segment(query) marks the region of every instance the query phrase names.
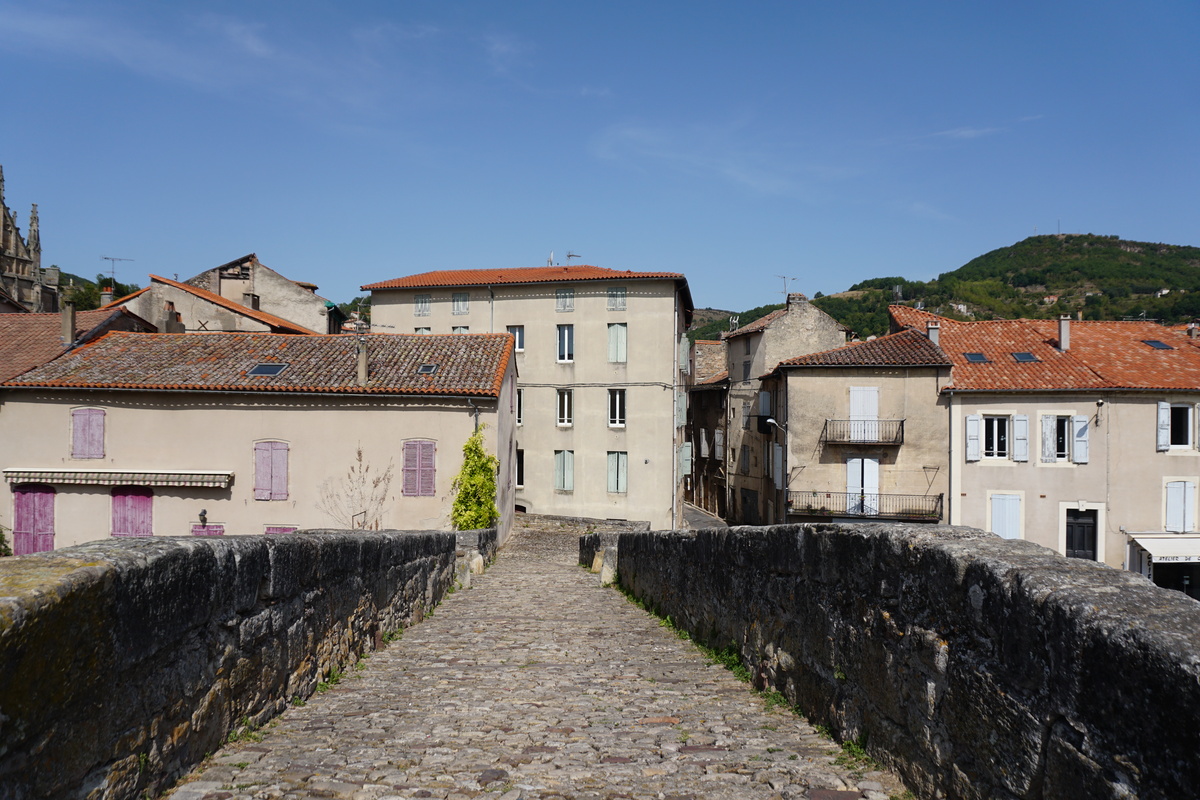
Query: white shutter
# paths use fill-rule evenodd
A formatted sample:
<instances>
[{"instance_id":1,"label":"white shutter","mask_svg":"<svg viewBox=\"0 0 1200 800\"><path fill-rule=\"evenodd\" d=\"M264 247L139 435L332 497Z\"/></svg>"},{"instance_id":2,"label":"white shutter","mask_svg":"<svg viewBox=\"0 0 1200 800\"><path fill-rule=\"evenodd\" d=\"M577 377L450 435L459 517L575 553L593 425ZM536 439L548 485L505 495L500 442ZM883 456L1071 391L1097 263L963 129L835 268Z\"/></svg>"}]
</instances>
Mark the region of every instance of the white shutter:
<instances>
[{"instance_id":1,"label":"white shutter","mask_svg":"<svg viewBox=\"0 0 1200 800\"><path fill-rule=\"evenodd\" d=\"M1029 419L1027 415L1013 415L1013 444L1012 459L1016 462L1027 462L1029 458Z\"/></svg>"},{"instance_id":2,"label":"white shutter","mask_svg":"<svg viewBox=\"0 0 1200 800\"><path fill-rule=\"evenodd\" d=\"M710 450L706 431L702 429L698 431L699 453L701 458L709 458L710 454Z\"/></svg>"},{"instance_id":3,"label":"white shutter","mask_svg":"<svg viewBox=\"0 0 1200 800\"><path fill-rule=\"evenodd\" d=\"M680 444L680 475L690 475L692 471L692 444L688 442Z\"/></svg>"},{"instance_id":4,"label":"white shutter","mask_svg":"<svg viewBox=\"0 0 1200 800\"><path fill-rule=\"evenodd\" d=\"M784 470L784 449L782 445L775 443L773 453L774 478L776 491L785 489Z\"/></svg>"},{"instance_id":5,"label":"white shutter","mask_svg":"<svg viewBox=\"0 0 1200 800\"><path fill-rule=\"evenodd\" d=\"M1173 532L1192 531L1195 527L1195 484L1187 481L1173 481L1167 483L1166 502L1166 530Z\"/></svg>"},{"instance_id":6,"label":"white shutter","mask_svg":"<svg viewBox=\"0 0 1200 800\"><path fill-rule=\"evenodd\" d=\"M573 491L574 486L573 469L573 451L563 451L564 457L564 489Z\"/></svg>"},{"instance_id":7,"label":"white shutter","mask_svg":"<svg viewBox=\"0 0 1200 800\"><path fill-rule=\"evenodd\" d=\"M611 493L615 493L620 491L619 468L620 470L620 453L611 451L607 453L608 459L608 482L607 491Z\"/></svg>"},{"instance_id":8,"label":"white shutter","mask_svg":"<svg viewBox=\"0 0 1200 800\"><path fill-rule=\"evenodd\" d=\"M878 426L876 422L878 418L878 387L852 387L850 389L850 403L851 439L855 441L878 441Z\"/></svg>"},{"instance_id":9,"label":"white shutter","mask_svg":"<svg viewBox=\"0 0 1200 800\"><path fill-rule=\"evenodd\" d=\"M1072 454L1072 462L1079 464L1087 464L1089 459L1089 417L1082 415L1077 415L1072 418L1073 441Z\"/></svg>"},{"instance_id":10,"label":"white shutter","mask_svg":"<svg viewBox=\"0 0 1200 800\"><path fill-rule=\"evenodd\" d=\"M690 344L686 335L680 337L679 348L679 371L686 374L690 373Z\"/></svg>"},{"instance_id":11,"label":"white shutter","mask_svg":"<svg viewBox=\"0 0 1200 800\"><path fill-rule=\"evenodd\" d=\"M1041 420L1041 461L1047 463L1055 462L1057 458L1056 436L1057 432L1057 417L1054 415L1042 415Z\"/></svg>"},{"instance_id":12,"label":"white shutter","mask_svg":"<svg viewBox=\"0 0 1200 800\"><path fill-rule=\"evenodd\" d=\"M968 462L979 461L981 458L981 437L982 419L981 415L968 415L966 418L966 459Z\"/></svg>"},{"instance_id":13,"label":"white shutter","mask_svg":"<svg viewBox=\"0 0 1200 800\"><path fill-rule=\"evenodd\" d=\"M714 458L719 461L724 460L724 429L716 429L714 432Z\"/></svg>"},{"instance_id":14,"label":"white shutter","mask_svg":"<svg viewBox=\"0 0 1200 800\"><path fill-rule=\"evenodd\" d=\"M1020 496L1012 494L993 494L991 498L991 531L1005 539L1020 539Z\"/></svg>"},{"instance_id":15,"label":"white shutter","mask_svg":"<svg viewBox=\"0 0 1200 800\"><path fill-rule=\"evenodd\" d=\"M1168 451L1170 448L1170 404L1163 401L1157 402L1157 432L1156 449L1160 452Z\"/></svg>"},{"instance_id":16,"label":"white shutter","mask_svg":"<svg viewBox=\"0 0 1200 800\"><path fill-rule=\"evenodd\" d=\"M675 396L676 402L676 409L675 426L680 427L686 425L687 411L687 397L685 393L681 391L677 391Z\"/></svg>"}]
</instances>

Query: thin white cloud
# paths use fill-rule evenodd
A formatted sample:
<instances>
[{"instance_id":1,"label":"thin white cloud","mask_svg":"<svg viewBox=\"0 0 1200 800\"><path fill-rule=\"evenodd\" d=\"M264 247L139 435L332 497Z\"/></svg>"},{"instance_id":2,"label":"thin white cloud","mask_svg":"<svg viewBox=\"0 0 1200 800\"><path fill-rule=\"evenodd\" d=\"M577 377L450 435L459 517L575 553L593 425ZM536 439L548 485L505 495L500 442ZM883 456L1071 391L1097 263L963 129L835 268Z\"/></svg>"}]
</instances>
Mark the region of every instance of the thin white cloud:
<instances>
[{"instance_id":1,"label":"thin white cloud","mask_svg":"<svg viewBox=\"0 0 1200 800\"><path fill-rule=\"evenodd\" d=\"M989 127L985 128L967 127L961 127L934 133L932 136L956 139L975 139L993 135L1002 132L1004 128Z\"/></svg>"},{"instance_id":2,"label":"thin white cloud","mask_svg":"<svg viewBox=\"0 0 1200 800\"><path fill-rule=\"evenodd\" d=\"M913 201L903 207L903 211L912 216L922 219L939 222L943 222L954 221L954 217L931 204L920 201Z\"/></svg>"}]
</instances>

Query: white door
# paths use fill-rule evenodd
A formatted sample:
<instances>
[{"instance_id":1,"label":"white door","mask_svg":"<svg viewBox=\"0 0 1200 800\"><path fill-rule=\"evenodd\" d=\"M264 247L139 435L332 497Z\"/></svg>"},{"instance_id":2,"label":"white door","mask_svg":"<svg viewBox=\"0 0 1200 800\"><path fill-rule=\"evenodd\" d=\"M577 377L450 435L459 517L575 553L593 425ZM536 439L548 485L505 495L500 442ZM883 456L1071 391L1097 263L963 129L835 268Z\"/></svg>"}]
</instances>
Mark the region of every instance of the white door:
<instances>
[{"instance_id":1,"label":"white door","mask_svg":"<svg viewBox=\"0 0 1200 800\"><path fill-rule=\"evenodd\" d=\"M850 405L851 439L855 441L878 441L879 436L878 425L878 387L850 387Z\"/></svg>"},{"instance_id":2,"label":"white door","mask_svg":"<svg viewBox=\"0 0 1200 800\"><path fill-rule=\"evenodd\" d=\"M991 532L1007 539L1021 539L1021 496L1014 494L992 494L990 503L991 517Z\"/></svg>"},{"instance_id":3,"label":"white door","mask_svg":"<svg viewBox=\"0 0 1200 800\"><path fill-rule=\"evenodd\" d=\"M861 515L877 515L879 511L879 460L874 458L866 458L852 457L847 460L847 513Z\"/></svg>"}]
</instances>

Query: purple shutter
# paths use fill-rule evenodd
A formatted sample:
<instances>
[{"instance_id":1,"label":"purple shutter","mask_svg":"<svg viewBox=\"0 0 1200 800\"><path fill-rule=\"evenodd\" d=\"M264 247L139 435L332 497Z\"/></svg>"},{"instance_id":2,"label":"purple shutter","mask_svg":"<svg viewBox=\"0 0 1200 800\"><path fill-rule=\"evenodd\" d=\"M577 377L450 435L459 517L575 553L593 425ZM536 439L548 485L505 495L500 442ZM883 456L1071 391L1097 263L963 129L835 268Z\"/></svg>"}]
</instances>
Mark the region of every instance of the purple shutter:
<instances>
[{"instance_id":1,"label":"purple shutter","mask_svg":"<svg viewBox=\"0 0 1200 800\"><path fill-rule=\"evenodd\" d=\"M295 532L298 528L294 526L266 526L265 530L265 534L286 534Z\"/></svg>"},{"instance_id":2,"label":"purple shutter","mask_svg":"<svg viewBox=\"0 0 1200 800\"><path fill-rule=\"evenodd\" d=\"M403 478L402 495L410 497L419 495L419 474L420 452L420 442L409 441L404 443L402 472Z\"/></svg>"},{"instance_id":3,"label":"purple shutter","mask_svg":"<svg viewBox=\"0 0 1200 800\"><path fill-rule=\"evenodd\" d=\"M54 506L55 490L49 486L36 484L17 487L14 491L14 512L13 549L14 555L23 555L54 550Z\"/></svg>"},{"instance_id":4,"label":"purple shutter","mask_svg":"<svg viewBox=\"0 0 1200 800\"><path fill-rule=\"evenodd\" d=\"M104 433L105 411L101 409L72 409L72 458L104 458Z\"/></svg>"},{"instance_id":5,"label":"purple shutter","mask_svg":"<svg viewBox=\"0 0 1200 800\"><path fill-rule=\"evenodd\" d=\"M420 442L420 496L435 496L436 477L435 442L429 441Z\"/></svg>"},{"instance_id":6,"label":"purple shutter","mask_svg":"<svg viewBox=\"0 0 1200 800\"><path fill-rule=\"evenodd\" d=\"M288 500L288 468L289 446L286 442L270 442L271 448L271 477L270 500Z\"/></svg>"},{"instance_id":7,"label":"purple shutter","mask_svg":"<svg viewBox=\"0 0 1200 800\"><path fill-rule=\"evenodd\" d=\"M220 536L224 535L224 525L205 525L193 524L191 527L191 533L195 536Z\"/></svg>"},{"instance_id":8,"label":"purple shutter","mask_svg":"<svg viewBox=\"0 0 1200 800\"><path fill-rule=\"evenodd\" d=\"M152 511L153 493L148 487L117 487L112 490L112 536L147 537L153 535L152 524Z\"/></svg>"},{"instance_id":9,"label":"purple shutter","mask_svg":"<svg viewBox=\"0 0 1200 800\"><path fill-rule=\"evenodd\" d=\"M271 475L272 463L272 455L271 442L257 442L255 446L254 454L255 460L255 475L254 496L255 500L270 500L272 485Z\"/></svg>"}]
</instances>

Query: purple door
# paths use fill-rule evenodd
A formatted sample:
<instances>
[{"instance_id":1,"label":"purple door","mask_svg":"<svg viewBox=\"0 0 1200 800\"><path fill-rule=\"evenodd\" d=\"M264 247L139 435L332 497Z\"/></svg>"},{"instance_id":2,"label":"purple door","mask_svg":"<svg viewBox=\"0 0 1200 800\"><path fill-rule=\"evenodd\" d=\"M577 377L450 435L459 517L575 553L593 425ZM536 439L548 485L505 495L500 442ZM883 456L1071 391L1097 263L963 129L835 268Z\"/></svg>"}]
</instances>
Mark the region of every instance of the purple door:
<instances>
[{"instance_id":1,"label":"purple door","mask_svg":"<svg viewBox=\"0 0 1200 800\"><path fill-rule=\"evenodd\" d=\"M24 484L14 488L14 532L13 551L16 556L54 550L54 505L55 491L51 486L40 484Z\"/></svg>"},{"instance_id":2,"label":"purple door","mask_svg":"<svg viewBox=\"0 0 1200 800\"><path fill-rule=\"evenodd\" d=\"M153 491L146 487L125 486L112 489L112 536L147 537L153 535L152 524L152 509Z\"/></svg>"}]
</instances>

